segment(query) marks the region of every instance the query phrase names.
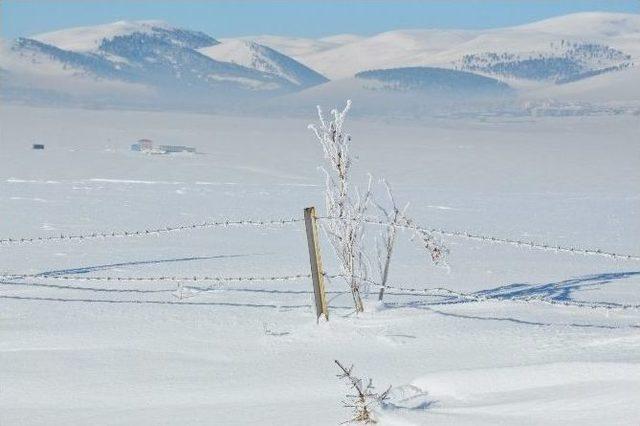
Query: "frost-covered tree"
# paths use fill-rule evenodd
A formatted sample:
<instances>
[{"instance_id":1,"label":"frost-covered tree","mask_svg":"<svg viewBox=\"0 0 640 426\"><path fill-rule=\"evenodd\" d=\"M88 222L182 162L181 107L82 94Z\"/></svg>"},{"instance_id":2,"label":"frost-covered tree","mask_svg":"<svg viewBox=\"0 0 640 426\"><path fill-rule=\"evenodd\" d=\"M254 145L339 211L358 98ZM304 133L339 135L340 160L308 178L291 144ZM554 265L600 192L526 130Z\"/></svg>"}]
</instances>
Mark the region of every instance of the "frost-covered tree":
<instances>
[{"instance_id":1,"label":"frost-covered tree","mask_svg":"<svg viewBox=\"0 0 640 426\"><path fill-rule=\"evenodd\" d=\"M351 291L356 311L362 313L363 307L361 296L361 290L366 282L368 270L368 263L364 247L365 224L364 220L367 209L371 200L371 177L368 186L364 194L351 184L351 173L352 160L349 152L351 136L343 130L344 121L352 103L348 100L345 107L341 112L335 109L331 111L329 120L325 119L322 109L318 107L319 126L309 125L322 146L326 162L322 169L325 174L325 204L327 217L322 226L337 256L342 275L347 281Z\"/></svg>"},{"instance_id":2,"label":"frost-covered tree","mask_svg":"<svg viewBox=\"0 0 640 426\"><path fill-rule=\"evenodd\" d=\"M389 269L398 230L407 228L415 230L412 239L419 241L435 264L442 263L447 252L446 248L430 233L416 226L412 219L406 215L407 206L399 209L388 182L382 180L388 199L384 204L373 200L372 184L373 180L371 174L365 191L361 191L351 181L352 158L350 154L351 137L343 128L346 117L352 102L348 100L343 111L332 110L328 120L318 106L319 125L309 125L323 149L326 164L322 169L325 174L325 196L326 216L321 224L337 257L341 275L349 286L353 299L356 312L363 312L363 307L361 295L372 281L368 278L372 258L376 258L382 288L378 300L382 300L388 277ZM376 205L381 213L383 229L376 239L375 249L366 246L366 224L372 220L366 216L372 204Z\"/></svg>"}]
</instances>

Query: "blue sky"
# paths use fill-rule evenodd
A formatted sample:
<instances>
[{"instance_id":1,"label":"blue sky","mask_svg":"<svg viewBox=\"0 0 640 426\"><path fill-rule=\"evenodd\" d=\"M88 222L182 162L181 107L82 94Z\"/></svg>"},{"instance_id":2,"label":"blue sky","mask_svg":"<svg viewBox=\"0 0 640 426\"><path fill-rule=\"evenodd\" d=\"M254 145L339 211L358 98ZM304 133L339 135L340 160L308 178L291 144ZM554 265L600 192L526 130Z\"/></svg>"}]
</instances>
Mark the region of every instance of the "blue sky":
<instances>
[{"instance_id":1,"label":"blue sky","mask_svg":"<svg viewBox=\"0 0 640 426\"><path fill-rule=\"evenodd\" d=\"M215 37L227 37L245 35L270 34L290 36L315 37L341 33L372 34L399 28L486 28L514 25L578 11L602 11L640 13L640 0L541 0L535 1L513 0L509 1L473 0L425 1L313 1L309 0L289 1L194 1L112 0L108 1L90 0L61 1L49 0L0 0L1 31L2 37L16 37L75 26L91 25L121 20L160 19L175 25L204 31Z\"/></svg>"}]
</instances>

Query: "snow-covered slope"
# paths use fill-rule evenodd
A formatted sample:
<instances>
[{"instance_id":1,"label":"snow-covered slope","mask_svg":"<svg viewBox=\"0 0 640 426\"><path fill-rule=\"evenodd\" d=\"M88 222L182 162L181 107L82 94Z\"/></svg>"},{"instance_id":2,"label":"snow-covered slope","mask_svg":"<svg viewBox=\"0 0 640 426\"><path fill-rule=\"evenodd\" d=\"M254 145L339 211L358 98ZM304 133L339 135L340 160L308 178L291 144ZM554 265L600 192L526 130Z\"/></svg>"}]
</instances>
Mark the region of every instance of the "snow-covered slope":
<instances>
[{"instance_id":1,"label":"snow-covered slope","mask_svg":"<svg viewBox=\"0 0 640 426\"><path fill-rule=\"evenodd\" d=\"M634 67L615 73L606 73L589 78L561 85L546 86L522 92L522 96L531 99L545 100L552 99L558 101L592 103L626 103L633 102L638 103L640 100L640 67Z\"/></svg>"},{"instance_id":2,"label":"snow-covered slope","mask_svg":"<svg viewBox=\"0 0 640 426\"><path fill-rule=\"evenodd\" d=\"M252 41L262 45L266 46L290 56L298 58L322 51L336 48L346 44L358 41L366 37L350 34L340 34L338 35L330 36L317 39L296 37L290 37L266 35L241 37L236 39ZM222 42L235 39L232 38L228 39L221 39Z\"/></svg>"},{"instance_id":3,"label":"snow-covered slope","mask_svg":"<svg viewBox=\"0 0 640 426\"><path fill-rule=\"evenodd\" d=\"M391 68L411 66L428 65L432 56L450 47L470 39L474 34L467 31L447 30L398 30L384 33L338 46L334 48L295 57L303 63L317 70L330 78L341 78L350 77L361 71L373 69Z\"/></svg>"},{"instance_id":4,"label":"snow-covered slope","mask_svg":"<svg viewBox=\"0 0 640 426\"><path fill-rule=\"evenodd\" d=\"M470 31L452 30L402 30L392 31L365 38L347 39L338 46L292 50L288 53L301 62L332 79L350 77L364 70L416 66L428 66L457 67L466 55L514 55L526 58L541 55L547 58L561 57L573 53L566 49L557 50L567 42L583 46L598 45L602 51L617 50L623 56L630 55L630 63L640 58L640 15L595 12L573 14L541 21L531 24L506 28ZM566 67L572 67L574 60L580 59L584 51L578 49L575 53L577 58L570 57ZM269 41L264 39L263 43L269 46ZM279 39L280 46L287 44ZM509 78L503 74L500 78Z\"/></svg>"},{"instance_id":5,"label":"snow-covered slope","mask_svg":"<svg viewBox=\"0 0 640 426\"><path fill-rule=\"evenodd\" d=\"M55 46L61 49L79 52L94 52L99 50L101 44L105 41L109 41L116 37L128 36L137 33L156 36L188 47L196 48L218 44L215 39L201 32L179 29L171 26L162 21L117 21L117 22L101 25L82 27L78 27L40 34L31 38Z\"/></svg>"},{"instance_id":6,"label":"snow-covered slope","mask_svg":"<svg viewBox=\"0 0 640 426\"><path fill-rule=\"evenodd\" d=\"M36 99L49 103L53 102L77 100L78 97L89 99L93 102L130 102L141 98L154 99L157 91L148 86L132 81L126 81L108 78L108 74L118 72L111 64L97 57L65 51L30 39L21 39L14 43L0 42L0 67L3 71L2 80L2 95L8 98L28 101Z\"/></svg>"},{"instance_id":7,"label":"snow-covered slope","mask_svg":"<svg viewBox=\"0 0 640 426\"><path fill-rule=\"evenodd\" d=\"M236 64L263 72L278 76L287 80L293 84L302 87L308 87L324 83L328 80L318 73L287 56L282 54L271 48L250 41L238 40L230 40L219 44L199 49L199 52L215 60Z\"/></svg>"},{"instance_id":8,"label":"snow-covered slope","mask_svg":"<svg viewBox=\"0 0 640 426\"><path fill-rule=\"evenodd\" d=\"M568 15L520 26L483 30L428 29L391 31L367 37L349 34L343 34L315 39L274 36L244 37L219 41L204 33L173 27L160 21L116 22L110 24L61 30L18 40L5 49L0 61L5 87L31 91L35 88L65 96L75 80L88 91L91 85L105 87L116 83L125 90L133 85L155 94L152 105L172 99L176 105L241 102L248 97L270 98L305 92L294 98L301 99L310 94L328 93L343 98L351 97L348 87L361 94L369 88L353 77L365 71L420 67L437 68L470 72L501 81L525 96L541 97L580 98L581 91L592 92L590 82L596 83L600 94L591 98L615 101L617 92L628 102L640 102L634 86L625 91L625 81L634 82L635 71L640 63L640 15L593 12ZM64 84L50 85L51 75L66 80ZM327 84L327 78L334 80L346 79L345 83ZM617 89L607 91L608 84ZM572 84L584 80L586 84Z\"/></svg>"},{"instance_id":9,"label":"snow-covered slope","mask_svg":"<svg viewBox=\"0 0 640 426\"><path fill-rule=\"evenodd\" d=\"M476 54L467 54L459 61L454 63L456 67L465 70L485 73L506 78L511 78L540 81L549 81L557 83L566 83L609 72L623 70L633 65L630 55L602 44L573 42L563 40L558 44L550 43L549 47L543 51L536 51L512 53L503 53L487 52Z\"/></svg>"},{"instance_id":10,"label":"snow-covered slope","mask_svg":"<svg viewBox=\"0 0 640 426\"><path fill-rule=\"evenodd\" d=\"M517 99L514 92L509 86L495 79L471 73L439 68L419 67L410 67L384 70L376 70L359 73L353 78L339 79L276 99L271 102L273 109L279 108L283 110L308 110L310 105L340 105L347 97L359 106L354 114L369 117L402 117L415 118L429 116L443 116L477 114L493 114L505 110L505 106L517 108Z\"/></svg>"},{"instance_id":11,"label":"snow-covered slope","mask_svg":"<svg viewBox=\"0 0 640 426\"><path fill-rule=\"evenodd\" d=\"M103 25L68 29L15 40L4 49L6 53L0 61L0 67L5 70L6 86L12 89L4 92L21 97L37 96L37 92L55 93L63 97L69 94L67 88L76 80L98 87L105 84L139 85L158 95L145 100L154 104L163 103L215 103L241 99L247 96L265 96L285 93L325 82L325 78L284 55L265 47L247 43L244 54L252 56L252 60L238 61L238 55L228 60L219 60L198 51L220 45L217 40L201 32L172 27L164 23L155 21L121 22ZM38 83L36 75L63 74L68 83L60 86ZM242 43L230 42L231 46Z\"/></svg>"},{"instance_id":12,"label":"snow-covered slope","mask_svg":"<svg viewBox=\"0 0 640 426\"><path fill-rule=\"evenodd\" d=\"M73 76L81 76L98 80L104 79L142 84L164 92L179 92L197 95L207 92L216 93L220 95L240 91L284 91L290 89L291 84L280 77L233 64L214 60L190 48L161 37L157 37L151 34L138 32L103 40L96 52L79 52L63 50L36 40L23 38L15 41L11 48L15 54L13 58L20 62L28 61L32 67L22 67L30 70L45 62L57 63L59 67L70 70ZM6 67L11 73L17 66L11 61Z\"/></svg>"},{"instance_id":13,"label":"snow-covered slope","mask_svg":"<svg viewBox=\"0 0 640 426\"><path fill-rule=\"evenodd\" d=\"M342 45L359 41L366 37L360 35L354 34L338 34L334 35L325 37L323 37L317 40L330 43L337 45Z\"/></svg>"},{"instance_id":14,"label":"snow-covered slope","mask_svg":"<svg viewBox=\"0 0 640 426\"><path fill-rule=\"evenodd\" d=\"M467 96L507 94L510 90L509 86L495 79L468 72L432 67L409 67L367 71L358 73L354 76L360 79L378 82L383 89L408 92L415 91L425 91L450 96L450 95Z\"/></svg>"},{"instance_id":15,"label":"snow-covered slope","mask_svg":"<svg viewBox=\"0 0 640 426\"><path fill-rule=\"evenodd\" d=\"M555 17L540 21L515 27L524 30L550 33L560 35L571 35L579 37L595 39L615 37L626 37L632 35L640 36L640 14L611 13L597 12L582 12Z\"/></svg>"},{"instance_id":16,"label":"snow-covered slope","mask_svg":"<svg viewBox=\"0 0 640 426\"><path fill-rule=\"evenodd\" d=\"M440 372L415 379L411 384L396 388L393 392L389 410L384 413L381 423L388 424L432 425L453 424L460 426L471 426L505 424L531 425L550 424L594 425L603 424L629 424L629 419L639 416L640 409L632 406L636 404L636 397L630 395L640 393L640 366L635 362L627 363L604 362L600 363L573 362L457 371ZM444 411L457 414L443 417ZM451 416L455 421L442 421ZM548 398L552 394L557 394L556 398ZM597 399L598 404L590 404Z\"/></svg>"}]
</instances>

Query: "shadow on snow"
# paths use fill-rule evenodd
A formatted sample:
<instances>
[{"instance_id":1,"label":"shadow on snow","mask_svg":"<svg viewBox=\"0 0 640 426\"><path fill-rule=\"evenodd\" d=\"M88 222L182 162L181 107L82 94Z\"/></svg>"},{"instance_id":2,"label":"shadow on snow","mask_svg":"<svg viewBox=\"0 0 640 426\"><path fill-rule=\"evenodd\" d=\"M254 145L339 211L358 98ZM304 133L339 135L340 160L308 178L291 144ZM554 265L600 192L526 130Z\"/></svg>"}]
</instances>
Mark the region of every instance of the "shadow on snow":
<instances>
[{"instance_id":1,"label":"shadow on snow","mask_svg":"<svg viewBox=\"0 0 640 426\"><path fill-rule=\"evenodd\" d=\"M555 282L540 284L530 284L516 283L479 291L471 295L498 300L519 300L531 297L561 302L577 302L573 297L576 291L595 290L608 284L640 275L640 271L630 271L589 275ZM473 315L436 310L437 306L462 304L467 302L455 296L434 295L388 291L387 296L420 298L421 300L385 302L386 309L414 308L427 310L436 314L455 318L489 321L505 321L523 325L552 326L566 325L574 327L616 329L625 327L609 325L585 324L574 323L562 324L505 317ZM261 308L290 310L303 308L307 310L311 304L241 303L222 301L156 300L117 300L96 298L52 297L9 295L1 295L0 299L39 301L129 304L207 306ZM145 289L133 288L112 288L9 281L4 281L0 284L11 286L25 286L54 289L112 293L134 293L147 294L176 292L176 288ZM44 272L37 275L42 277L66 274L80 274L122 266L203 260L231 257L239 257L244 255L221 255L215 256L141 261L94 266ZM224 293L243 292L262 294L312 295L311 289L279 289L210 287L188 286L188 288L212 295ZM612 302L587 302L599 307L614 307L622 305ZM328 295L340 296L349 292L332 290L327 292ZM352 310L350 306L337 306L332 304L331 309Z\"/></svg>"}]
</instances>

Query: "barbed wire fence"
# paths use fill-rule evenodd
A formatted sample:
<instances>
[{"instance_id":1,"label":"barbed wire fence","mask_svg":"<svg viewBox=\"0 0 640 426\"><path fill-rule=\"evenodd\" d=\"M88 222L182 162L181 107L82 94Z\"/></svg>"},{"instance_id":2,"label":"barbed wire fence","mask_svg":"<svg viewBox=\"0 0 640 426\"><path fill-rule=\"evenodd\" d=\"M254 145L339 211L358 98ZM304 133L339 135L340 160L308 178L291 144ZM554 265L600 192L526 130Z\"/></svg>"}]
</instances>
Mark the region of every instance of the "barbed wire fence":
<instances>
[{"instance_id":1,"label":"barbed wire fence","mask_svg":"<svg viewBox=\"0 0 640 426\"><path fill-rule=\"evenodd\" d=\"M9 245L41 243L65 241L71 241L75 240L80 241L96 239L123 238L130 237L141 237L201 229L219 227L234 227L253 226L258 227L277 226L281 226L303 222L303 219L290 218L288 219L266 220L255 220L251 219L239 220L230 220L208 221L198 223L169 226L140 230L129 230L106 232L97 232L81 234L64 234L49 236L32 237L10 238L4 238L0 239L0 245Z\"/></svg>"},{"instance_id":2,"label":"barbed wire fence","mask_svg":"<svg viewBox=\"0 0 640 426\"><path fill-rule=\"evenodd\" d=\"M76 276L57 272L36 274L30 273L10 273L0 274L0 281L6 282L43 281L55 280L59 281L134 282L166 282L177 283L175 296L182 299L215 289L226 283L263 283L286 282L313 279L317 299L318 295L315 281L324 278L333 279L346 277L338 274L329 274L319 269L320 277L312 269L312 273L298 273L282 275L254 276L216 276L212 275L176 276ZM227 219L143 229L30 237L16 237L0 238L0 247L7 246L69 242L77 242L116 238L138 238L210 228L244 227L275 228L303 223L305 218L284 218L266 220L252 219L231 220ZM407 294L418 294L440 299L433 304L443 304L497 301L509 303L536 303L594 309L617 310L640 309L640 304L623 304L604 302L586 302L567 300L557 300L545 297L535 296L508 298L498 295L462 292L443 287L425 287L382 284L366 278L368 284ZM393 224L372 218L364 218L364 224L389 227L434 233L442 236L493 244L499 244L538 250L587 256L599 256L622 261L640 261L640 255L627 254L592 248L559 245L491 236L465 231L461 231L407 224ZM209 282L209 286L192 289L188 287L191 283ZM314 218L314 227L316 220L346 220L341 218L319 216Z\"/></svg>"},{"instance_id":3,"label":"barbed wire fence","mask_svg":"<svg viewBox=\"0 0 640 426\"><path fill-rule=\"evenodd\" d=\"M50 236L1 238L0 245L6 245L29 244L65 241L135 237L141 237L218 227L236 227L251 226L258 227L281 226L305 222L300 218L287 218L285 219L259 220L251 219L209 221L198 223L168 226L141 230L129 230L106 232L96 232L81 234L63 234ZM402 224L394 224L371 218L365 218L363 222L373 225L428 232L450 237L456 237L464 239L491 243L506 244L526 248L583 255L592 255L612 258L616 259L640 261L640 255L617 253L599 249L561 246L548 243L539 243L531 241L509 239L483 235L465 231L455 231L439 228ZM318 216L317 220L344 220L346 219Z\"/></svg>"}]
</instances>

